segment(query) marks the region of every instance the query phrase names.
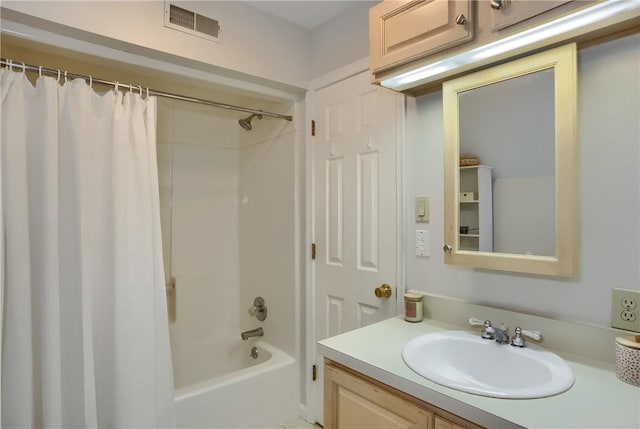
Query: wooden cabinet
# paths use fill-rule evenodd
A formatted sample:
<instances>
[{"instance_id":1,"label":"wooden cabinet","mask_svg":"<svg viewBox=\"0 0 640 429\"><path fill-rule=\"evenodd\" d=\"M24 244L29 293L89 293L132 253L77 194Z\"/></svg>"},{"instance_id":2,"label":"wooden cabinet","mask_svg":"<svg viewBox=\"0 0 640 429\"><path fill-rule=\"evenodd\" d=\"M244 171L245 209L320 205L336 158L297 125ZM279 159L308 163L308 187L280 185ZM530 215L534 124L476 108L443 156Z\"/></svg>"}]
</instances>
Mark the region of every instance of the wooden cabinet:
<instances>
[{"instance_id":1,"label":"wooden cabinet","mask_svg":"<svg viewBox=\"0 0 640 429\"><path fill-rule=\"evenodd\" d=\"M464 429L464 427L449 421L439 416L435 416L435 424L434 429Z\"/></svg>"},{"instance_id":2,"label":"wooden cabinet","mask_svg":"<svg viewBox=\"0 0 640 429\"><path fill-rule=\"evenodd\" d=\"M460 250L472 250L488 252L493 252L493 203L492 180L492 167L481 165L460 167L459 172L460 176L459 217L459 246Z\"/></svg>"},{"instance_id":3,"label":"wooden cabinet","mask_svg":"<svg viewBox=\"0 0 640 429\"><path fill-rule=\"evenodd\" d=\"M355 428L378 429L481 429L479 426L379 382L333 362L325 360L324 383L324 429L351 429Z\"/></svg>"},{"instance_id":4,"label":"wooden cabinet","mask_svg":"<svg viewBox=\"0 0 640 429\"><path fill-rule=\"evenodd\" d=\"M474 11L470 0L390 0L378 4L370 9L369 18L370 44L370 69L374 72L379 71L459 45L473 39L475 26Z\"/></svg>"},{"instance_id":5,"label":"wooden cabinet","mask_svg":"<svg viewBox=\"0 0 640 429\"><path fill-rule=\"evenodd\" d=\"M541 0L537 1L525 0L492 0L480 5L491 9L492 30L496 31L521 22L560 6L573 0Z\"/></svg>"},{"instance_id":6,"label":"wooden cabinet","mask_svg":"<svg viewBox=\"0 0 640 429\"><path fill-rule=\"evenodd\" d=\"M432 414L413 403L388 391L368 382L334 366L325 366L325 414L324 419L325 429L358 428L403 429L416 428L431 428L430 422L432 418Z\"/></svg>"}]
</instances>

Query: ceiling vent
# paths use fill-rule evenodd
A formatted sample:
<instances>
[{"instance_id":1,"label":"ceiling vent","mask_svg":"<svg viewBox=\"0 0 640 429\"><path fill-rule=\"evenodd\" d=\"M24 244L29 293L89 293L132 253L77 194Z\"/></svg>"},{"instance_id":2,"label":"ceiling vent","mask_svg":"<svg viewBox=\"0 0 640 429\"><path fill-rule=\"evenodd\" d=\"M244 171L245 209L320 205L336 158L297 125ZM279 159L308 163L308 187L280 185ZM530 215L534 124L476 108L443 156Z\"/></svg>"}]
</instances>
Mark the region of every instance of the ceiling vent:
<instances>
[{"instance_id":1,"label":"ceiling vent","mask_svg":"<svg viewBox=\"0 0 640 429\"><path fill-rule=\"evenodd\" d=\"M218 20L187 10L165 1L165 15L164 26L203 38L219 42L219 36L221 32L221 28Z\"/></svg>"}]
</instances>

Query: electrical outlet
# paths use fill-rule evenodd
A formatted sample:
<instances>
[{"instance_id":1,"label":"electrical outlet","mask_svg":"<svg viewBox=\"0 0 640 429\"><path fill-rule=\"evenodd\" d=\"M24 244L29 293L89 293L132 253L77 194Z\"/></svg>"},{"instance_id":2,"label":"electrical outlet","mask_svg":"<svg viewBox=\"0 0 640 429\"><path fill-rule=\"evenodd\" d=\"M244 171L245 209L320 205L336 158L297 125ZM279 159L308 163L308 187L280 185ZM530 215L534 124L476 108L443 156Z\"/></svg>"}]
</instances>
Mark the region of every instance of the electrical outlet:
<instances>
[{"instance_id":1,"label":"electrical outlet","mask_svg":"<svg viewBox=\"0 0 640 429\"><path fill-rule=\"evenodd\" d=\"M638 308L638 302L640 302L640 291L623 289L612 289L612 303L611 326L617 328L639 332L640 332L640 308Z\"/></svg>"}]
</instances>

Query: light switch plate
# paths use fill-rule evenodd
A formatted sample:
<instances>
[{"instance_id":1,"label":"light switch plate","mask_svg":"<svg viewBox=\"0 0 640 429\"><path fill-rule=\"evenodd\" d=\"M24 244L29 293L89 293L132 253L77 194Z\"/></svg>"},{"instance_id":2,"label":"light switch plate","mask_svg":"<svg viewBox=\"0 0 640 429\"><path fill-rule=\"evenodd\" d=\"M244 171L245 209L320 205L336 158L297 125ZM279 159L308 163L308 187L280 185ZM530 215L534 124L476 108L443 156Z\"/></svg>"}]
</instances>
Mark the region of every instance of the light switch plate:
<instances>
[{"instance_id":1,"label":"light switch plate","mask_svg":"<svg viewBox=\"0 0 640 429\"><path fill-rule=\"evenodd\" d=\"M429 196L415 196L415 222L429 222Z\"/></svg>"},{"instance_id":2,"label":"light switch plate","mask_svg":"<svg viewBox=\"0 0 640 429\"><path fill-rule=\"evenodd\" d=\"M640 332L640 291L623 289L612 289L612 302L611 325L613 327L638 332Z\"/></svg>"}]
</instances>

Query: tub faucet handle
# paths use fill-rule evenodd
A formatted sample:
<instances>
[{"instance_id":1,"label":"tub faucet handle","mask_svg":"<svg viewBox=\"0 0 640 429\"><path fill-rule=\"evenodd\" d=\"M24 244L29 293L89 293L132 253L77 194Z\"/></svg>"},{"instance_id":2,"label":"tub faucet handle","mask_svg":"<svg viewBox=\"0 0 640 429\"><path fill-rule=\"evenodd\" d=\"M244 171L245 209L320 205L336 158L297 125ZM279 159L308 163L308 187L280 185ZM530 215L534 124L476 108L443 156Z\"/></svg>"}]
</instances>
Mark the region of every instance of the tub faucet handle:
<instances>
[{"instance_id":1,"label":"tub faucet handle","mask_svg":"<svg viewBox=\"0 0 640 429\"><path fill-rule=\"evenodd\" d=\"M254 316L260 321L265 321L267 314L267 310L265 302L262 297L256 297L254 300L253 306L250 307L248 312L250 316Z\"/></svg>"}]
</instances>

